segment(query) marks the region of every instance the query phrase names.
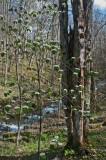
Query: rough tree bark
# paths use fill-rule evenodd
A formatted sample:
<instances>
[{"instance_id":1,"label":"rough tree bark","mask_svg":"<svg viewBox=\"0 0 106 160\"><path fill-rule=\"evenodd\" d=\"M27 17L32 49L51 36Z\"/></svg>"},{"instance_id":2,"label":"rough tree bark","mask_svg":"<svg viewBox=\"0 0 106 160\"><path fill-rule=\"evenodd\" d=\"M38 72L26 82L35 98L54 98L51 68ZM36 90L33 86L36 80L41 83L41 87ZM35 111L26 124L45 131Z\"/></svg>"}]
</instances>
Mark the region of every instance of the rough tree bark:
<instances>
[{"instance_id":1,"label":"rough tree bark","mask_svg":"<svg viewBox=\"0 0 106 160\"><path fill-rule=\"evenodd\" d=\"M91 21L90 11L88 10L92 10L92 0L88 1L89 0L71 0L71 2L73 18L74 25L73 30L71 28L70 33L70 41L68 38L68 9L67 0L60 0L59 3L61 13L60 16L60 39L61 47L63 54L62 63L62 67L64 71L62 82L63 82L63 90L67 88L67 94L63 95L63 101L66 106L65 112L67 119L66 121L68 130L68 144L73 144L74 148L78 149L83 146L84 138L84 128L87 129L84 126L84 111L89 108L90 104L90 79L87 75L85 80L85 69L86 57L88 58L91 52L90 47L91 38L90 35L90 25L89 25ZM76 101L77 110L72 111L71 106L75 104L72 103L72 98L70 94L70 90L73 89L73 85L78 85L82 86L82 90ZM73 71L72 71L74 66L72 63L71 59L74 55L78 60L78 64L74 64L79 68L80 68L79 78L74 82L75 79L73 77ZM90 62L89 64L88 62L87 67L88 73L90 70ZM63 7L63 3L64 3L66 7L64 9ZM88 90L87 92L87 88L88 86ZM79 94L77 91L77 95ZM87 124L87 120L85 124ZM88 43L88 45L85 44Z\"/></svg>"},{"instance_id":2,"label":"rough tree bark","mask_svg":"<svg viewBox=\"0 0 106 160\"><path fill-rule=\"evenodd\" d=\"M92 24L92 11L93 1L91 0L87 0L85 1L84 2L84 9L85 21L86 27L85 31L86 47L86 57L85 55L86 60L85 58L86 63L85 66L86 64L85 80L85 111L88 111L86 112L90 111L91 97L91 76L90 78L89 74L91 70L92 56L92 49L91 45L93 44L91 44L92 38L91 34L92 26L91 28ZM87 113L84 120L84 135L85 139L87 137L87 133L89 128L89 116L88 118Z\"/></svg>"},{"instance_id":3,"label":"rough tree bark","mask_svg":"<svg viewBox=\"0 0 106 160\"><path fill-rule=\"evenodd\" d=\"M78 21L78 35L77 40L78 38L80 46L79 48L80 52L78 53L80 53L79 57L80 63L79 65L80 69L80 80L79 84L82 86L84 86L84 70L85 54L85 33L84 28L85 30L85 25L84 12L83 1L80 0L76 5L78 5L78 13L79 11L77 19ZM84 93L84 89L83 87L80 97L80 104L78 104L79 106L77 111L74 111L73 117L73 121L74 127L73 125L74 130L73 137L73 143L74 147L78 149L79 148L82 146L83 146L83 121L84 105L84 100L85 96Z\"/></svg>"},{"instance_id":4,"label":"rough tree bark","mask_svg":"<svg viewBox=\"0 0 106 160\"><path fill-rule=\"evenodd\" d=\"M69 41L68 28L68 7L67 0L59 0L59 10L61 11L60 16L60 41L62 53L62 60L61 67L64 71L62 78L62 85L63 93L64 91L65 88L67 91L67 93L64 93L63 94L63 103L64 103L66 107L65 112L65 114L67 118L66 117L66 122L68 130L68 142L67 146L68 145L72 144L72 134L73 130L72 117L71 103L71 98L69 92L72 86L72 70L69 68L71 67L70 60L73 55L73 34L71 34L70 39ZM70 43L71 45L68 44Z\"/></svg>"}]
</instances>

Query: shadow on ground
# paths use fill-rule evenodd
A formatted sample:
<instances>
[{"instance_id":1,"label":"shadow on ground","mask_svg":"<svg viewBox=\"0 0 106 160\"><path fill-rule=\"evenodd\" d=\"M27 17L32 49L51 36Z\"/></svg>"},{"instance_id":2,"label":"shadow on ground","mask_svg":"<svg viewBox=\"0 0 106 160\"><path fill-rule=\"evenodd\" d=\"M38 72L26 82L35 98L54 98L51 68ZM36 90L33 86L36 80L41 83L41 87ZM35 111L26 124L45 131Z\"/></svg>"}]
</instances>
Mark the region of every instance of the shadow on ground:
<instances>
[{"instance_id":1,"label":"shadow on ground","mask_svg":"<svg viewBox=\"0 0 106 160\"><path fill-rule=\"evenodd\" d=\"M35 154L23 156L0 156L0 160L38 160L38 155L36 152ZM57 148L59 149L51 150L47 151L46 154L46 160L58 160L57 156L58 158L59 156L59 160L61 159L62 153L62 148Z\"/></svg>"}]
</instances>

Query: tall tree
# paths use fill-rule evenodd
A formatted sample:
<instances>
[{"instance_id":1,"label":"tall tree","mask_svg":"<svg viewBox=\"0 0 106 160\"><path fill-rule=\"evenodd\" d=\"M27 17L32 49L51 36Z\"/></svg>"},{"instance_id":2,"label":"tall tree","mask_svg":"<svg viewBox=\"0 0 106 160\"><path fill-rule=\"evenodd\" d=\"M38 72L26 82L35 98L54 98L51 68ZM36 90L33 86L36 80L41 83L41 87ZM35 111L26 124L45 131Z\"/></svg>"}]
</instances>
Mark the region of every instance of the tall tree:
<instances>
[{"instance_id":1,"label":"tall tree","mask_svg":"<svg viewBox=\"0 0 106 160\"><path fill-rule=\"evenodd\" d=\"M59 0L59 8L61 12L60 15L60 41L62 53L62 61L61 66L64 71L62 79L63 98L64 103L66 107L65 111L66 117L69 117L66 119L68 131L68 143L69 145L72 141L72 134L73 130L72 125L73 127L72 122L72 111L70 106L71 100L71 99L69 92L70 88L71 90L71 85L70 81L72 77L71 74L72 76L72 70L70 70L70 60L73 55L73 48L72 50L73 45L74 44L70 45L69 45L68 28L68 5L67 0ZM71 34L70 38L70 44L71 42L73 43L73 41L71 41L72 38L73 40L73 36ZM64 93L65 90L68 93Z\"/></svg>"},{"instance_id":2,"label":"tall tree","mask_svg":"<svg viewBox=\"0 0 106 160\"><path fill-rule=\"evenodd\" d=\"M66 95L63 92L63 99L64 103L66 106L65 112L67 117L66 124L67 122L68 134L68 145L73 143L74 148L75 148L79 149L82 145L83 147L84 137L84 111L89 108L90 104L90 80L88 75L87 75L85 80L85 66L87 64L87 69L88 74L90 71L90 64L88 64L87 63L87 59L88 59L91 53L91 45L90 47L91 37L90 26L92 18L91 17L93 1L91 0L90 1L86 0L71 0L71 4L73 17L73 24L74 22L73 29L71 23L70 26L70 32L68 35L68 17L68 3L70 3L66 0L60 0L59 3L61 12L60 17L60 40L62 52L63 53L62 66L64 71L63 78L63 90L67 91ZM87 92L87 87L89 87L89 92ZM75 59L74 63L73 59ZM76 79L75 77L76 74Z\"/></svg>"}]
</instances>

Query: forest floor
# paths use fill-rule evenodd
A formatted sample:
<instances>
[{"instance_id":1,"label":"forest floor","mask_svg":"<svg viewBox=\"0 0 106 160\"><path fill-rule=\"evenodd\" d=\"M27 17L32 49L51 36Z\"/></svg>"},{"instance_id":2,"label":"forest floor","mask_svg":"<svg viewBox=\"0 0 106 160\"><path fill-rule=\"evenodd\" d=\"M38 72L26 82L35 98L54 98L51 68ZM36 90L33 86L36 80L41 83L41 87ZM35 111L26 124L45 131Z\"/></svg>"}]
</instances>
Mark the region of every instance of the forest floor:
<instances>
[{"instance_id":1,"label":"forest floor","mask_svg":"<svg viewBox=\"0 0 106 160\"><path fill-rule=\"evenodd\" d=\"M90 123L90 128L87 141L85 144L86 147L89 152L89 154L82 153L79 155L72 150L73 149L68 149L64 150L64 147L66 143L66 131L65 124L63 118L64 117L60 117L62 122L60 126L56 125L58 118L56 119L52 118L48 118L49 124L45 119L44 123L44 127L46 124L46 128L44 131L41 136L41 152L45 154L41 159L41 160L45 160L45 156L46 156L46 160L89 160L106 160L106 106L101 109L93 114ZM0 140L0 160L38 160L37 148L38 144L38 135L36 134L37 135L34 134L34 138L31 134L27 134L29 135L28 140L29 138L31 139L27 141L26 136L20 142L20 147L17 149L15 149L15 144L13 140L15 138L1 139ZM34 133L34 129L30 132ZM48 127L47 124L47 122L48 123Z\"/></svg>"}]
</instances>

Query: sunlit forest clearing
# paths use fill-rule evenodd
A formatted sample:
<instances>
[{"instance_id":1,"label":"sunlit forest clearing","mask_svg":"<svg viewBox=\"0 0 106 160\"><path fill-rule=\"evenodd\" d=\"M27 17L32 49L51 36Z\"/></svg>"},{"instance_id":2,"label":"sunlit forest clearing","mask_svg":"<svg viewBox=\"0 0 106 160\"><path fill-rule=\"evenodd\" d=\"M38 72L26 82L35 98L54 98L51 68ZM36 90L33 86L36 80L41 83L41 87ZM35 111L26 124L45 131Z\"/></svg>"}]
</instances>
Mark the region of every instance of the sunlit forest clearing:
<instances>
[{"instance_id":1,"label":"sunlit forest clearing","mask_svg":"<svg viewBox=\"0 0 106 160\"><path fill-rule=\"evenodd\" d=\"M92 160L106 160L106 54L106 16L105 9L97 7L93 0L38 0L16 0L0 0L0 160Z\"/></svg>"}]
</instances>

